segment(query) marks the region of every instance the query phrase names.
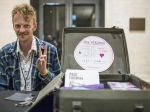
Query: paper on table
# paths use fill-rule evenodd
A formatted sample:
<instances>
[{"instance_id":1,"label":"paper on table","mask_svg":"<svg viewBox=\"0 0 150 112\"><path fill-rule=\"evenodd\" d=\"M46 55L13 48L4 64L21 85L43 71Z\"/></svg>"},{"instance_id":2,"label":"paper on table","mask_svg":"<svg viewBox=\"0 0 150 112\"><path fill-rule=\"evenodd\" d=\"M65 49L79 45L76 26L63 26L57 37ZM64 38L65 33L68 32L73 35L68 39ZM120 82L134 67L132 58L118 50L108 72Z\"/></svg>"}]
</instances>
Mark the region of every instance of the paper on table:
<instances>
[{"instance_id":1,"label":"paper on table","mask_svg":"<svg viewBox=\"0 0 150 112\"><path fill-rule=\"evenodd\" d=\"M123 86L119 83L121 82L107 82L107 83L110 88L123 88Z\"/></svg>"},{"instance_id":2,"label":"paper on table","mask_svg":"<svg viewBox=\"0 0 150 112\"><path fill-rule=\"evenodd\" d=\"M75 86L75 87L84 88L89 90L96 89L104 89L104 84L102 83L98 84L91 85L79 86ZM63 86L63 87L60 88L63 89L68 89L72 90L74 87L67 87Z\"/></svg>"},{"instance_id":3,"label":"paper on table","mask_svg":"<svg viewBox=\"0 0 150 112\"><path fill-rule=\"evenodd\" d=\"M130 82L121 82L121 86L122 84L124 88L134 88L137 87Z\"/></svg>"},{"instance_id":4,"label":"paper on table","mask_svg":"<svg viewBox=\"0 0 150 112\"><path fill-rule=\"evenodd\" d=\"M100 82L99 73L97 71L83 70L75 70L67 69L66 73L65 74L65 87L80 86L88 85L99 84Z\"/></svg>"},{"instance_id":5,"label":"paper on table","mask_svg":"<svg viewBox=\"0 0 150 112\"><path fill-rule=\"evenodd\" d=\"M27 93L29 94L21 93L16 93L10 96L5 98L7 100L21 101L22 101L26 100L24 99L30 97L34 94L32 93Z\"/></svg>"}]
</instances>

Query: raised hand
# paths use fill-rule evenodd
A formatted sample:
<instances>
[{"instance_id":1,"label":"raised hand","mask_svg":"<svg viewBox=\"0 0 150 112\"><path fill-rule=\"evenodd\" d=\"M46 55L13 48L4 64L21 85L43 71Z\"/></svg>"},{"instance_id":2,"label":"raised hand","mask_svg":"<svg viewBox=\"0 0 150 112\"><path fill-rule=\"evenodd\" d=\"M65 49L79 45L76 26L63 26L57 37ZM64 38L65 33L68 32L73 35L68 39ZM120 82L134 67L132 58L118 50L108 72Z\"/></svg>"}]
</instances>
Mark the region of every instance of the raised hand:
<instances>
[{"instance_id":1,"label":"raised hand","mask_svg":"<svg viewBox=\"0 0 150 112\"><path fill-rule=\"evenodd\" d=\"M38 49L39 53L39 57L36 62L36 66L40 73L42 74L46 73L47 69L46 67L47 59L47 46L44 47L44 54L42 54L41 47L40 45Z\"/></svg>"}]
</instances>

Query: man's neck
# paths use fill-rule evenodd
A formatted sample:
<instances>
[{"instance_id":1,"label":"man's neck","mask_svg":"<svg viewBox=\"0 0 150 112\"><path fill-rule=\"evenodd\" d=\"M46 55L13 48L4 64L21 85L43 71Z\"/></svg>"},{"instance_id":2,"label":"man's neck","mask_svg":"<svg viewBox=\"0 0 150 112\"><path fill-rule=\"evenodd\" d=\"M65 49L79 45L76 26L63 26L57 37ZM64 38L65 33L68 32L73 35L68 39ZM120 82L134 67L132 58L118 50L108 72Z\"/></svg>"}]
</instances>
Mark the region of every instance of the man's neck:
<instances>
[{"instance_id":1,"label":"man's neck","mask_svg":"<svg viewBox=\"0 0 150 112\"><path fill-rule=\"evenodd\" d=\"M24 56L27 57L29 50L31 49L32 41L28 42L25 43L19 42L21 51L22 51Z\"/></svg>"}]
</instances>

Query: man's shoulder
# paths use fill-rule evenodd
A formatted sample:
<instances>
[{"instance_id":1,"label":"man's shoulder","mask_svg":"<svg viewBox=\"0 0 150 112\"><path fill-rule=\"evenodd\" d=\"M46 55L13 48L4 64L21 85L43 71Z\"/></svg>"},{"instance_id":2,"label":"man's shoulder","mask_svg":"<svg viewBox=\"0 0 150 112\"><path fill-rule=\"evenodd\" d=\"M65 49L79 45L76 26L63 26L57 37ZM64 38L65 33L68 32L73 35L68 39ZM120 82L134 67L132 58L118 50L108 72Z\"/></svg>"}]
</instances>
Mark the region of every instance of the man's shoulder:
<instances>
[{"instance_id":1,"label":"man's shoulder","mask_svg":"<svg viewBox=\"0 0 150 112\"><path fill-rule=\"evenodd\" d=\"M9 51L14 48L15 44L15 42L14 42L7 44L3 46L0 50L0 52L4 52Z\"/></svg>"},{"instance_id":2,"label":"man's shoulder","mask_svg":"<svg viewBox=\"0 0 150 112\"><path fill-rule=\"evenodd\" d=\"M39 44L41 44L44 48L45 45L49 47L47 48L50 48L50 50L56 50L56 47L52 44L43 40L40 39L36 37L37 41L38 39Z\"/></svg>"}]
</instances>

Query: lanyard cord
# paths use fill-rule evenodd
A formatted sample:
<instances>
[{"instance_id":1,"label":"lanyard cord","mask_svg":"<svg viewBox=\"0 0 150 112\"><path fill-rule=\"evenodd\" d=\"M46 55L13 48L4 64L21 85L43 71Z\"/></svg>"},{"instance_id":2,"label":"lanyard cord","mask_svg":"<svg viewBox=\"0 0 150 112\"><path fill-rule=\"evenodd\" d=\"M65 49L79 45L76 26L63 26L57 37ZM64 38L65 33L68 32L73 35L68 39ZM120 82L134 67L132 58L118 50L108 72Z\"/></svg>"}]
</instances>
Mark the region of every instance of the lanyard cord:
<instances>
[{"instance_id":1,"label":"lanyard cord","mask_svg":"<svg viewBox=\"0 0 150 112\"><path fill-rule=\"evenodd\" d=\"M25 77L22 66L21 65L20 55L18 51L18 53L19 61L21 69L25 83L25 86L24 87L26 92L26 82L29 75L29 74L31 67L33 60L32 62L33 58L33 54L35 53L32 53L32 55L30 65L29 70L27 74L27 75L26 79Z\"/></svg>"}]
</instances>

